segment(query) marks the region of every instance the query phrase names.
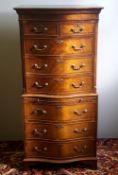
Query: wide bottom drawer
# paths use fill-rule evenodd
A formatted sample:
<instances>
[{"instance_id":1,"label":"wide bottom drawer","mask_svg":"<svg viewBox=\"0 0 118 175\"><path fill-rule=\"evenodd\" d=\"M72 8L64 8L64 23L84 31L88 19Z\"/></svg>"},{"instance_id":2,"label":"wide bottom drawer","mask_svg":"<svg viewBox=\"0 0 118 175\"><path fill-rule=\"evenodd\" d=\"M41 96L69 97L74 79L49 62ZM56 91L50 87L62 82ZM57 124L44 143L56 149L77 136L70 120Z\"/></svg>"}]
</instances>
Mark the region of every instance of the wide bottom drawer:
<instances>
[{"instance_id":1,"label":"wide bottom drawer","mask_svg":"<svg viewBox=\"0 0 118 175\"><path fill-rule=\"evenodd\" d=\"M70 158L79 157L96 156L96 141L91 139L92 140L71 141L73 142L51 142L43 141L35 140L37 141L31 140L27 140L25 143L25 155L27 158L30 157L34 158L32 157L39 158L37 157L52 158L59 159Z\"/></svg>"}]
</instances>

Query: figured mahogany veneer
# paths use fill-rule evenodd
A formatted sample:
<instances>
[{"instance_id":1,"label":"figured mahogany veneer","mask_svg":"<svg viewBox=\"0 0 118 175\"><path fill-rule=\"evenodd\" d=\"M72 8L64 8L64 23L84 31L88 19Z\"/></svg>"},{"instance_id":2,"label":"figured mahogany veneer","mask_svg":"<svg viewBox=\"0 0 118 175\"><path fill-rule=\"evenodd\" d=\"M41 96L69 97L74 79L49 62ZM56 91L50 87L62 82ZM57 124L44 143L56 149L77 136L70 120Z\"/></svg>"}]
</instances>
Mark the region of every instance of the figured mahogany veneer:
<instances>
[{"instance_id":1,"label":"figured mahogany veneer","mask_svg":"<svg viewBox=\"0 0 118 175\"><path fill-rule=\"evenodd\" d=\"M73 22L67 22L69 23L65 22L61 23L49 22L45 22L35 21L35 23L32 19L32 21L25 21L23 22L23 26L24 34L27 35L37 35L41 37L44 35L44 36L49 35L58 35L58 31L59 29L59 33L63 35L67 34L68 35L77 35L89 33L91 34L95 32L95 30L96 22L94 21L86 22L88 21L81 22L83 21Z\"/></svg>"},{"instance_id":2,"label":"figured mahogany veneer","mask_svg":"<svg viewBox=\"0 0 118 175\"><path fill-rule=\"evenodd\" d=\"M54 99L51 103L51 99L49 102L47 98L43 101L39 98L23 98L24 106L24 113L26 121L28 120L33 121L42 121L55 122L59 122L78 121L96 121L96 117L97 111L96 112L97 102L96 104L97 99L93 97L91 100L89 97L83 97L85 98L80 98L66 99L65 102L60 100L56 101L56 99Z\"/></svg>"},{"instance_id":3,"label":"figured mahogany veneer","mask_svg":"<svg viewBox=\"0 0 118 175\"><path fill-rule=\"evenodd\" d=\"M63 7L20 7L15 9L19 15L21 40L22 63L23 71L23 93L22 97L23 105L24 127L24 145L25 155L24 162L27 163L46 162L53 163L65 163L77 161L88 161L95 169L97 165L96 156L96 146L97 124L97 105L96 82L96 63L97 41L97 32L98 16L102 8L100 7L81 7L83 6L76 7L72 6L70 7L67 6Z\"/></svg>"},{"instance_id":4,"label":"figured mahogany veneer","mask_svg":"<svg viewBox=\"0 0 118 175\"><path fill-rule=\"evenodd\" d=\"M59 141L69 139L67 140L80 138L78 139L86 138L95 138L96 134L96 122L92 122L74 123L58 123L54 124L48 123L30 122L26 122L25 128L26 138L29 139L38 139L40 138L50 140L57 140Z\"/></svg>"},{"instance_id":5,"label":"figured mahogany veneer","mask_svg":"<svg viewBox=\"0 0 118 175\"><path fill-rule=\"evenodd\" d=\"M46 22L48 23L37 21L39 22L29 21L25 21L23 22L23 26L24 34L27 35L43 35L41 34L48 35L56 35L57 33L57 24L53 22Z\"/></svg>"},{"instance_id":6,"label":"figured mahogany veneer","mask_svg":"<svg viewBox=\"0 0 118 175\"><path fill-rule=\"evenodd\" d=\"M26 89L28 93L32 93L49 94L62 94L83 92L86 90L86 92L93 92L94 87L93 82L93 77L91 76L86 75L82 76L64 76L40 76L34 75L36 76L27 75L26 80Z\"/></svg>"},{"instance_id":7,"label":"figured mahogany veneer","mask_svg":"<svg viewBox=\"0 0 118 175\"><path fill-rule=\"evenodd\" d=\"M26 54L28 54L33 55L31 54L38 55L56 55L60 56L72 54L79 54L77 55L84 54L94 54L94 38L92 37L86 37L88 38L83 37L79 37L75 38L76 37L66 38L63 37L55 39L50 38L42 39L43 38L37 39L25 39L25 47L24 49Z\"/></svg>"},{"instance_id":8,"label":"figured mahogany veneer","mask_svg":"<svg viewBox=\"0 0 118 175\"><path fill-rule=\"evenodd\" d=\"M91 34L95 32L95 22L91 21L92 22L85 22L87 21L82 22L82 21L80 22L79 20L79 22L61 23L59 27L60 33L60 34L65 35L65 34L68 35L79 35L84 34L84 36L87 32L87 34L89 33Z\"/></svg>"},{"instance_id":9,"label":"figured mahogany veneer","mask_svg":"<svg viewBox=\"0 0 118 175\"><path fill-rule=\"evenodd\" d=\"M78 56L74 58L72 57L74 56L70 57L54 57L52 60L52 57L47 57L49 58L34 56L29 56L31 57L26 57L25 62L25 66L26 74L28 73L32 73L49 75L62 75L67 74L84 73L92 73L94 65L93 58L91 57L83 57L85 58L79 57Z\"/></svg>"},{"instance_id":10,"label":"figured mahogany veneer","mask_svg":"<svg viewBox=\"0 0 118 175\"><path fill-rule=\"evenodd\" d=\"M82 157L91 157L95 156L96 152L95 143L96 145L95 140L91 139L87 140L74 141L66 142L48 142L40 140L40 141L31 140L27 140L25 143L26 145L25 149L27 159L28 158L48 158L50 159L50 161L48 159L47 162L50 162L51 160L52 159L60 160L60 163L62 159L64 162L65 158L66 160L76 158L79 156Z\"/></svg>"}]
</instances>

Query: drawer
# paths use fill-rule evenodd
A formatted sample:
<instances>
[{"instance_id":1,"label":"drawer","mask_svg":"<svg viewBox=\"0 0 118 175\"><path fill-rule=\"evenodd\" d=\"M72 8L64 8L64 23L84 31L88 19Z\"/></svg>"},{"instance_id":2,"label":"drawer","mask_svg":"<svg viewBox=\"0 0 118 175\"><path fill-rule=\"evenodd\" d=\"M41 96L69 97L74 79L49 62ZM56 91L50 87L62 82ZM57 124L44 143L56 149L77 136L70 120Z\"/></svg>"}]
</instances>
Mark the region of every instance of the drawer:
<instances>
[{"instance_id":1,"label":"drawer","mask_svg":"<svg viewBox=\"0 0 118 175\"><path fill-rule=\"evenodd\" d=\"M45 157L50 158L61 159L75 157L83 157L92 156L92 157L96 155L95 150L96 146L95 145L95 140L85 140L69 142L70 143L66 142L50 142L35 140L37 141L32 140L29 140L25 141L25 152L27 157L36 157L34 158L42 157L47 158Z\"/></svg>"},{"instance_id":2,"label":"drawer","mask_svg":"<svg viewBox=\"0 0 118 175\"><path fill-rule=\"evenodd\" d=\"M92 21L87 22L79 21L78 22L74 22L62 23L60 25L60 33L66 35L64 34L75 35L79 35L84 34L95 33L95 28L96 24L95 26L96 23Z\"/></svg>"},{"instance_id":3,"label":"drawer","mask_svg":"<svg viewBox=\"0 0 118 175\"><path fill-rule=\"evenodd\" d=\"M39 138L53 140L62 140L66 139L89 138L87 137L95 138L96 136L96 122L90 122L68 123L55 123L57 124L48 123L44 122L46 123L40 122L42 123L36 122L26 122L25 125L25 137L28 139L37 139ZM55 115L56 117L56 114Z\"/></svg>"},{"instance_id":4,"label":"drawer","mask_svg":"<svg viewBox=\"0 0 118 175\"><path fill-rule=\"evenodd\" d=\"M34 94L23 94L22 97L24 101L24 103L31 103L32 105L36 105L36 106L41 104L42 105L48 104L49 105L75 105L79 104L79 105L81 104L96 103L98 95L94 93L89 93L91 94L80 94L64 95L60 96L60 95L53 96L55 95L44 95L44 94L42 95L38 94L40 95Z\"/></svg>"},{"instance_id":5,"label":"drawer","mask_svg":"<svg viewBox=\"0 0 118 175\"><path fill-rule=\"evenodd\" d=\"M24 34L29 35L40 35L38 36L43 35L57 35L57 24L52 22L48 22L32 21L23 21L23 26Z\"/></svg>"},{"instance_id":6,"label":"drawer","mask_svg":"<svg viewBox=\"0 0 118 175\"><path fill-rule=\"evenodd\" d=\"M47 55L61 55L78 54L82 55L87 54L94 54L94 37L75 37L77 38L73 37L72 38L68 37L70 38L60 38L55 39L51 38L43 39L25 39L25 45L24 49L26 54L30 54Z\"/></svg>"},{"instance_id":7,"label":"drawer","mask_svg":"<svg viewBox=\"0 0 118 175\"><path fill-rule=\"evenodd\" d=\"M24 34L27 35L39 35L37 36L46 35L55 35L59 34L57 33L58 29L61 35L62 34L77 35L90 33L94 33L95 31L95 23L96 25L95 21L84 22L84 21L73 22L63 23L63 22L56 24L58 23L53 22L49 22L33 21L23 21L23 26Z\"/></svg>"},{"instance_id":8,"label":"drawer","mask_svg":"<svg viewBox=\"0 0 118 175\"><path fill-rule=\"evenodd\" d=\"M75 58L69 57L71 58L66 59L55 57L55 59L39 57L34 56L36 57L27 57L25 60L25 67L26 73L30 73L45 74L49 75L54 74L64 74L73 73L71 74L78 73L83 73L92 72L93 70L93 58L89 57L81 58L82 57Z\"/></svg>"},{"instance_id":9,"label":"drawer","mask_svg":"<svg viewBox=\"0 0 118 175\"><path fill-rule=\"evenodd\" d=\"M39 121L44 121L59 122L64 121L62 122L75 121L84 121L88 120L93 121L91 120L96 121L96 112L97 106L96 101L91 102L87 102L79 103L79 102L75 104L72 101L71 104L62 104L64 103L56 104L48 104L50 103L45 104L45 102L42 104L37 104L34 98L34 102L33 103L33 98L27 99L26 97L24 100L24 112L25 118L26 120ZM68 103L68 98L67 101ZM38 98L37 99L38 101Z\"/></svg>"},{"instance_id":10,"label":"drawer","mask_svg":"<svg viewBox=\"0 0 118 175\"><path fill-rule=\"evenodd\" d=\"M60 94L69 93L86 92L93 92L94 85L93 84L93 76L87 76L89 75L83 76L71 76L70 78L66 76L65 77L63 76L42 76L40 77L35 75L35 76L28 75L27 77L26 75L26 89L27 93L32 93L49 94Z\"/></svg>"}]
</instances>

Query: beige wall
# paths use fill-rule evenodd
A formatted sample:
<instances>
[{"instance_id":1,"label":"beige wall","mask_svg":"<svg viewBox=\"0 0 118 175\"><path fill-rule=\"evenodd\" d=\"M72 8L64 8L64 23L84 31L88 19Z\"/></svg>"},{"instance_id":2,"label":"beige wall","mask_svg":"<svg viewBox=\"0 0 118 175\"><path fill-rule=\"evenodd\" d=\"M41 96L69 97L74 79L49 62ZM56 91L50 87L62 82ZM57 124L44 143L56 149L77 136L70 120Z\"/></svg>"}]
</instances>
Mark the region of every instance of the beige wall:
<instances>
[{"instance_id":1,"label":"beige wall","mask_svg":"<svg viewBox=\"0 0 118 175\"><path fill-rule=\"evenodd\" d=\"M117 34L118 28L118 24L116 16L118 16L118 2L115 0L76 0L70 1L56 0L44 0L40 1L34 0L0 0L0 82L1 80L0 89L0 140L16 140L22 139L21 101L20 96L22 92L22 85L21 68L19 36L19 29L16 12L12 8L21 4L57 4L76 4L83 3L87 4L94 3L103 5L105 7L104 11L100 14L99 32L98 63L98 68L97 81L99 97L99 104L98 137L118 137L118 101L118 71L117 67L118 63L117 53L118 47L118 38Z\"/></svg>"},{"instance_id":2,"label":"beige wall","mask_svg":"<svg viewBox=\"0 0 118 175\"><path fill-rule=\"evenodd\" d=\"M21 116L20 118L21 113L21 109L20 96L22 88L21 87L21 63L20 59L19 42L19 31L17 21L17 17L13 14L9 12L0 12L0 140L2 139L6 139L8 140L13 139L17 139L21 138L22 134L21 129Z\"/></svg>"}]
</instances>

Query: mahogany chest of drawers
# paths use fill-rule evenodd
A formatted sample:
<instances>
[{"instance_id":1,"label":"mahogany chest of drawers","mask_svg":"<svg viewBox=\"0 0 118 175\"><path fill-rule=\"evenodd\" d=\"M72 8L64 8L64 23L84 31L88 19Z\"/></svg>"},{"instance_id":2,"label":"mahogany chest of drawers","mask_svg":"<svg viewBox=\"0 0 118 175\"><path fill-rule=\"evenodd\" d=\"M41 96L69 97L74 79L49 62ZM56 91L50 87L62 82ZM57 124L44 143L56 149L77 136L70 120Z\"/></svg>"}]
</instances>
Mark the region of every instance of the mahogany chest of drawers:
<instances>
[{"instance_id":1,"label":"mahogany chest of drawers","mask_svg":"<svg viewBox=\"0 0 118 175\"><path fill-rule=\"evenodd\" d=\"M96 69L97 35L98 16L101 10L101 7L75 7L71 6L71 7L21 7L15 9L19 15L20 27L22 61L23 73L23 92L22 97L23 101L24 129L25 156L24 161L27 162L38 162L61 163L65 163L77 161L84 161L92 164L95 169L96 165L96 146L97 124L97 105L96 82Z\"/></svg>"}]
</instances>

